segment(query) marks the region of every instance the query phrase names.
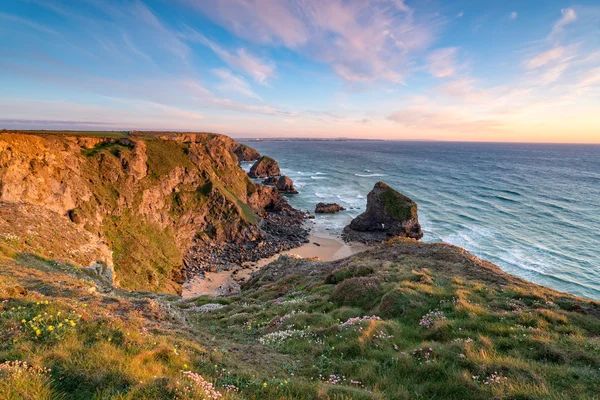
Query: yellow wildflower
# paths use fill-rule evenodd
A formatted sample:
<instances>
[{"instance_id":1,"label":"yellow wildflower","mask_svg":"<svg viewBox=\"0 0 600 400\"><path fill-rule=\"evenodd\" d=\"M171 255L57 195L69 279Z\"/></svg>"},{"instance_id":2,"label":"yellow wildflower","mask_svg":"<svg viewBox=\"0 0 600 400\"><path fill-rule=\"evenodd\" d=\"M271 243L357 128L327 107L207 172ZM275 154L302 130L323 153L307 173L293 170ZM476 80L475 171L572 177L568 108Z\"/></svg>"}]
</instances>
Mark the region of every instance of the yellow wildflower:
<instances>
[{"instance_id":1,"label":"yellow wildflower","mask_svg":"<svg viewBox=\"0 0 600 400\"><path fill-rule=\"evenodd\" d=\"M38 329L37 328L35 332L37 337L38 336L41 334L41 331Z\"/></svg>"},{"instance_id":2,"label":"yellow wildflower","mask_svg":"<svg viewBox=\"0 0 600 400\"><path fill-rule=\"evenodd\" d=\"M47 328L48 331L53 331L54 329L55 328L51 325L50 324Z\"/></svg>"}]
</instances>

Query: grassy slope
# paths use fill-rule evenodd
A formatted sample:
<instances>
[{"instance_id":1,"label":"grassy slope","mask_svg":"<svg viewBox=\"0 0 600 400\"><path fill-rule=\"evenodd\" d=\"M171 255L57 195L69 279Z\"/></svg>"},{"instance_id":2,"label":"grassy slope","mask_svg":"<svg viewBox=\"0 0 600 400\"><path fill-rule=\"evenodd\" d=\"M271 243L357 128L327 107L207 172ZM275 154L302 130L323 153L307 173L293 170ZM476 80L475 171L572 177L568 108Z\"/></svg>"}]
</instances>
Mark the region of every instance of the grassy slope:
<instances>
[{"instance_id":1,"label":"grassy slope","mask_svg":"<svg viewBox=\"0 0 600 400\"><path fill-rule=\"evenodd\" d=\"M112 399L171 398L186 385L198 392L186 398L202 398L198 385L182 375L181 370L191 370L214 382L223 394L232 383L241 393L228 392L226 397L264 399L348 398L439 399L596 399L600 370L600 304L560 293L515 278L453 246L397 242L332 264L284 259L265 267L247 286L241 298L180 300L174 297L113 292L105 295L90 291L91 284L56 271L58 265L42 261L21 260L19 267L5 260L0 271L0 321L0 360L18 360L53 369L51 373L26 372L18 376L11 368L0 369L0 398L21 398L22 393L32 394L31 398L44 398L43 393L77 399L102 398ZM49 331L59 311L77 324ZM373 315L382 317L344 324L348 319ZM204 314L194 307L223 307Z\"/></svg>"}]
</instances>

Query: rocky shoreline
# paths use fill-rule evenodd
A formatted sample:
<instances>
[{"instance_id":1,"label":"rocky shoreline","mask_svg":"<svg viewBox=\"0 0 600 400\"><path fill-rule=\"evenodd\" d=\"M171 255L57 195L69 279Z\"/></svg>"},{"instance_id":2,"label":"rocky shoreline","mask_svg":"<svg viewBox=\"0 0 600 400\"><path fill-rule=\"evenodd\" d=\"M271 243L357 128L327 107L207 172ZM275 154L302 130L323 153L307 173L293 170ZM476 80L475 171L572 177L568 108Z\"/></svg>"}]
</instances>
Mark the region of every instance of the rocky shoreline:
<instances>
[{"instance_id":1,"label":"rocky shoreline","mask_svg":"<svg viewBox=\"0 0 600 400\"><path fill-rule=\"evenodd\" d=\"M270 178L275 181L275 186L266 191L265 183L255 183L261 194L260 202L266 204L257 214L260 219L258 225L261 237L256 240L233 241L221 242L198 240L189 248L184 259L187 280L203 275L207 272L238 271L262 259L268 258L288 250L299 247L308 242L309 230L304 223L310 217L309 213L295 209L282 197L281 193L292 194L297 193L293 188L293 184L289 178L281 176L277 178L280 172L278 167L267 169L261 173L267 175L267 182ZM263 156L258 158L252 169L248 174L251 178L255 175L255 171L261 169L266 159L269 164L277 166L277 162L269 157ZM283 190L278 188L277 181L286 181L287 185Z\"/></svg>"},{"instance_id":2,"label":"rocky shoreline","mask_svg":"<svg viewBox=\"0 0 600 400\"><path fill-rule=\"evenodd\" d=\"M300 246L308 241L309 231L304 225L306 213L292 209L284 212L267 211L262 216L261 228L265 234L265 238L261 240L240 242L227 242L223 243L211 242L198 242L189 249L184 261L186 268L187 280L197 275L201 275L205 272L215 272L235 270L244 268L248 263L253 263L280 253Z\"/></svg>"}]
</instances>

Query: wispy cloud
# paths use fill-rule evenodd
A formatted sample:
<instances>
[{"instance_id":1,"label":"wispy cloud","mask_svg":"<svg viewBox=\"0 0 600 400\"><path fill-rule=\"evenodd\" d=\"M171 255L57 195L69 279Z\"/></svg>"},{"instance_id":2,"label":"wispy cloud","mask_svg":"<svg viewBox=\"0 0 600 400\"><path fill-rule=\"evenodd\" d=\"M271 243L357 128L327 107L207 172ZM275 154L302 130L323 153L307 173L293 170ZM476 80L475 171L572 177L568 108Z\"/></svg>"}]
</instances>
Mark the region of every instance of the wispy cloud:
<instances>
[{"instance_id":1,"label":"wispy cloud","mask_svg":"<svg viewBox=\"0 0 600 400\"><path fill-rule=\"evenodd\" d=\"M427 58L429 72L435 77L440 78L444 78L451 77L455 75L459 67L457 64L457 59L458 49L455 47L450 47L448 48L443 48L432 51Z\"/></svg>"},{"instance_id":2,"label":"wispy cloud","mask_svg":"<svg viewBox=\"0 0 600 400\"><path fill-rule=\"evenodd\" d=\"M413 11L401 0L334 0L323 2L296 1L283 2L268 0L224 0L217 3L187 0L182 0L198 8L238 36L253 42L275 46L282 45L319 61L328 63L339 76L348 81L355 82L382 80L402 83L407 73L411 55L425 49L430 45L442 19L436 14L421 17L418 22Z\"/></svg>"},{"instance_id":3,"label":"wispy cloud","mask_svg":"<svg viewBox=\"0 0 600 400\"><path fill-rule=\"evenodd\" d=\"M21 25L45 33L55 35L60 35L57 31L46 26L30 20L29 19L1 12L0 13L0 20L2 20L9 23L13 23Z\"/></svg>"},{"instance_id":4,"label":"wispy cloud","mask_svg":"<svg viewBox=\"0 0 600 400\"><path fill-rule=\"evenodd\" d=\"M263 60L251 54L245 48L238 48L235 52L229 51L224 48L197 31L188 27L185 31L178 35L186 40L199 42L207 46L216 54L231 68L248 76L258 83L263 84L267 84L270 79L274 77L275 73L275 63Z\"/></svg>"},{"instance_id":5,"label":"wispy cloud","mask_svg":"<svg viewBox=\"0 0 600 400\"><path fill-rule=\"evenodd\" d=\"M557 21L553 28L550 37L554 36L559 33L563 31L564 27L576 21L577 19L577 14L573 8L566 8L561 10L562 17Z\"/></svg>"},{"instance_id":6,"label":"wispy cloud","mask_svg":"<svg viewBox=\"0 0 600 400\"><path fill-rule=\"evenodd\" d=\"M515 11L514 11L509 14L509 19L514 21L515 20L517 19L518 15L519 14Z\"/></svg>"},{"instance_id":7,"label":"wispy cloud","mask_svg":"<svg viewBox=\"0 0 600 400\"><path fill-rule=\"evenodd\" d=\"M221 79L222 82L219 86L219 90L227 92L233 92L241 94L245 96L253 98L258 100L262 100L260 96L253 92L248 83L241 77L234 74L230 71L226 69L213 69L214 75Z\"/></svg>"},{"instance_id":8,"label":"wispy cloud","mask_svg":"<svg viewBox=\"0 0 600 400\"><path fill-rule=\"evenodd\" d=\"M557 61L562 59L565 53L565 47L559 46L549 50L536 55L527 62L527 67L530 69L534 69L542 67L547 65L552 62Z\"/></svg>"}]
</instances>

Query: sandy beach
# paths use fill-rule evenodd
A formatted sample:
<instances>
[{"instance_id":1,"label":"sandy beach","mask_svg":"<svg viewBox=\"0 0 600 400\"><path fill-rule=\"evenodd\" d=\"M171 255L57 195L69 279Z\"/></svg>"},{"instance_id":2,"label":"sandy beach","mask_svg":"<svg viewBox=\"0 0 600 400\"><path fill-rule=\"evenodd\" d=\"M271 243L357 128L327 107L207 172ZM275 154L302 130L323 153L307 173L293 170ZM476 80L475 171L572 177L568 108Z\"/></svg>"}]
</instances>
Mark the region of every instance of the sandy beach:
<instances>
[{"instance_id":1,"label":"sandy beach","mask_svg":"<svg viewBox=\"0 0 600 400\"><path fill-rule=\"evenodd\" d=\"M242 283L248 280L253 272L259 269L277 259L281 254L297 256L303 258L318 258L323 261L331 261L341 259L366 250L369 247L361 243L346 243L339 237L332 235L327 232L315 232L309 236L309 242L297 248L286 251L268 258L263 259L255 263L244 266L244 268L233 271L211 272L207 272L204 277L200 276L196 276L188 281L183 285L182 298L187 299L204 295L209 296L216 296L220 294L219 289L230 282Z\"/></svg>"}]
</instances>

